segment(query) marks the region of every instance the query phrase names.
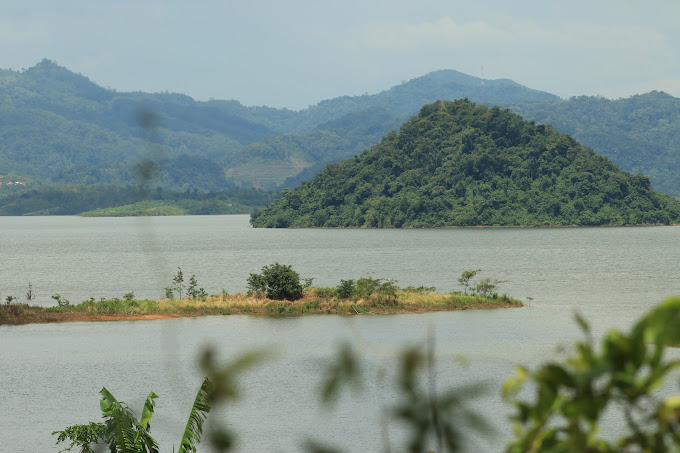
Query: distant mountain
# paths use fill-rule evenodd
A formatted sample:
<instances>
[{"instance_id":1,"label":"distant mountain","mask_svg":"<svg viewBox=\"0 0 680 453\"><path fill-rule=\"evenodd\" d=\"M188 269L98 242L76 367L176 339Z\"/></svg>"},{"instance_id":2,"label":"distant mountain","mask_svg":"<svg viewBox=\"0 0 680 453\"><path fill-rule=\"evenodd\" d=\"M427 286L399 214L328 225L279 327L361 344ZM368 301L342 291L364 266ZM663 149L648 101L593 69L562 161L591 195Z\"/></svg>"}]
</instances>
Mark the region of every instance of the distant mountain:
<instances>
[{"instance_id":1,"label":"distant mountain","mask_svg":"<svg viewBox=\"0 0 680 453\"><path fill-rule=\"evenodd\" d=\"M288 178L294 178L303 170L320 168L327 163L354 154L375 143L386 133L400 124L423 104L442 97L469 96L473 99L498 103L558 99L552 95L528 89L508 81L483 81L454 71L438 71L375 95L339 98L322 102L301 112L263 107L246 107L235 101L216 101L198 102L185 95L173 93L122 93L100 87L82 75L74 73L50 60L44 60L23 72L0 70L0 172L19 174L49 183L127 185L135 182L137 165L141 160L151 159L160 163L158 185L168 189L224 190L240 186L276 188ZM140 116L149 112L155 119L146 130L141 127Z\"/></svg>"},{"instance_id":2,"label":"distant mountain","mask_svg":"<svg viewBox=\"0 0 680 453\"><path fill-rule=\"evenodd\" d=\"M248 144L279 133L265 124L252 121L218 105L196 102L188 96L169 93L119 93L99 87L84 76L73 73L48 59L23 72L0 71L0 172L22 174L45 182L125 185L136 182L136 166L143 160L152 159L160 163L160 184L167 188L181 189L220 190L236 187L215 164L215 159L238 151ZM182 172L201 174L199 178L189 179L176 173L178 169ZM204 172L206 159L219 172ZM140 119L143 114L152 119L144 130Z\"/></svg>"},{"instance_id":3,"label":"distant mountain","mask_svg":"<svg viewBox=\"0 0 680 453\"><path fill-rule=\"evenodd\" d=\"M76 74L47 59L24 71L0 70L0 175L13 174L23 179L46 184L105 184L123 186L137 183L140 163L151 160L157 165L153 184L168 190L222 191L242 187L275 190L290 188L310 179L327 164L349 158L372 146L419 111L422 105L436 101L466 98L479 103L508 107L530 119L554 125L559 131L571 133L584 144L627 170L648 174L654 187L680 198L680 178L674 177L680 170L680 100L658 92L615 101L590 96L563 100L551 94L530 89L506 79L485 80L450 70L432 72L376 94L359 96L345 96L327 100L300 111L262 107L247 107L234 100L197 101L178 93L123 93L98 86L83 75Z\"/></svg>"},{"instance_id":4,"label":"distant mountain","mask_svg":"<svg viewBox=\"0 0 680 453\"><path fill-rule=\"evenodd\" d=\"M471 100L492 105L507 106L519 103L533 103L559 100L559 96L531 89L506 79L494 80L486 80L464 74L454 70L439 70L411 80L377 94L358 96L345 96L320 102L306 111L307 117L314 118L314 128L318 128L319 124L331 121L347 114L369 108L380 107L389 111L397 118L405 119L417 113L422 106L438 100L450 100L467 97Z\"/></svg>"},{"instance_id":5,"label":"distant mountain","mask_svg":"<svg viewBox=\"0 0 680 453\"><path fill-rule=\"evenodd\" d=\"M343 162L329 165L310 181L293 190L283 190L282 198L250 217L254 227L420 227L473 226L614 225L680 222L680 202L650 189L649 179L642 175L632 175L620 170L607 159L580 145L570 135L557 133L551 126L537 125L508 110L476 104L468 100L428 104L397 132L391 132L373 148Z\"/></svg>"}]
</instances>

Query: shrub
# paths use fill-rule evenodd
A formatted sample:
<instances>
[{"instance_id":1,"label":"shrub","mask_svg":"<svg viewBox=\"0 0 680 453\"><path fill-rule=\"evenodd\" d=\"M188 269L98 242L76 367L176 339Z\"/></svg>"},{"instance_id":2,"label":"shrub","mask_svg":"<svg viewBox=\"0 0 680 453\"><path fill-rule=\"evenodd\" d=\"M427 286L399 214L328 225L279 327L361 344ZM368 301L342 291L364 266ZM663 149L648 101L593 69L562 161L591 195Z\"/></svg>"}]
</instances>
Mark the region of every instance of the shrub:
<instances>
[{"instance_id":1,"label":"shrub","mask_svg":"<svg viewBox=\"0 0 680 453\"><path fill-rule=\"evenodd\" d=\"M355 290L355 281L351 279L349 280L341 280L340 284L336 287L337 296L343 299L347 299L353 297Z\"/></svg>"},{"instance_id":2,"label":"shrub","mask_svg":"<svg viewBox=\"0 0 680 453\"><path fill-rule=\"evenodd\" d=\"M395 281L387 281L379 278L366 277L358 279L354 290L354 297L357 299L363 299L377 305L396 305L397 301L397 292L399 288L396 286Z\"/></svg>"},{"instance_id":3,"label":"shrub","mask_svg":"<svg viewBox=\"0 0 680 453\"><path fill-rule=\"evenodd\" d=\"M195 275L191 275L189 282L189 286L187 288L187 293L190 298L195 299L199 299L204 300L208 295L206 291L202 288L197 287L197 280Z\"/></svg>"},{"instance_id":4,"label":"shrub","mask_svg":"<svg viewBox=\"0 0 680 453\"><path fill-rule=\"evenodd\" d=\"M59 307L65 307L70 305L70 301L67 299L58 294L54 295L50 297L55 300L58 304Z\"/></svg>"},{"instance_id":5,"label":"shrub","mask_svg":"<svg viewBox=\"0 0 680 453\"><path fill-rule=\"evenodd\" d=\"M251 273L248 279L248 294L259 293L264 293L268 298L278 300L296 300L301 298L304 287L300 280L299 274L293 270L290 265L284 265L277 262L271 265L262 267L262 274ZM311 279L307 281L311 284Z\"/></svg>"},{"instance_id":6,"label":"shrub","mask_svg":"<svg viewBox=\"0 0 680 453\"><path fill-rule=\"evenodd\" d=\"M496 289L500 283L504 283L506 281L503 281L486 277L480 280L477 284L474 289L475 293L484 297L492 297L495 293Z\"/></svg>"},{"instance_id":7,"label":"shrub","mask_svg":"<svg viewBox=\"0 0 680 453\"><path fill-rule=\"evenodd\" d=\"M421 285L421 286L416 287L412 286L405 287L407 288L401 288L406 292L416 293L423 294L432 293L436 291L436 287L426 287Z\"/></svg>"},{"instance_id":8,"label":"shrub","mask_svg":"<svg viewBox=\"0 0 680 453\"><path fill-rule=\"evenodd\" d=\"M481 269L477 269L475 270L467 270L462 273L460 278L458 278L458 281L464 289L466 296L468 293L468 289L470 286L470 281L477 273L481 272Z\"/></svg>"},{"instance_id":9,"label":"shrub","mask_svg":"<svg viewBox=\"0 0 680 453\"><path fill-rule=\"evenodd\" d=\"M470 270L464 271L458 281L464 289L464 293L468 295L468 289L472 289L472 294L488 298L497 298L498 296L495 292L499 284L506 283L506 281L494 279L488 277L482 278L479 282L474 285L472 284L471 279L475 277L482 269L477 269L475 270Z\"/></svg>"},{"instance_id":10,"label":"shrub","mask_svg":"<svg viewBox=\"0 0 680 453\"><path fill-rule=\"evenodd\" d=\"M324 299L330 299L338 295L336 288L324 287L316 287L315 289L314 287L314 292L317 297Z\"/></svg>"},{"instance_id":11,"label":"shrub","mask_svg":"<svg viewBox=\"0 0 680 453\"><path fill-rule=\"evenodd\" d=\"M26 293L26 297L27 301L31 301L31 300L35 299L36 295L34 290L33 289L32 284L29 280L28 289Z\"/></svg>"},{"instance_id":12,"label":"shrub","mask_svg":"<svg viewBox=\"0 0 680 453\"><path fill-rule=\"evenodd\" d=\"M680 298L672 298L659 305L634 324L629 332L613 329L607 332L599 345L595 343L589 326L585 319L577 315L577 321L586 337L570 349L575 354L560 361L550 361L533 370L519 366L503 387L503 395L515 405L515 439L505 451L514 452L657 452L678 451L680 436L677 428L680 409L680 396L668 392L663 382L676 377L680 362L666 345L677 345L680 340ZM617 428L618 439L600 435L601 420L611 419L612 415L621 417L621 426ZM525 387L533 393L533 397L519 392Z\"/></svg>"}]
</instances>

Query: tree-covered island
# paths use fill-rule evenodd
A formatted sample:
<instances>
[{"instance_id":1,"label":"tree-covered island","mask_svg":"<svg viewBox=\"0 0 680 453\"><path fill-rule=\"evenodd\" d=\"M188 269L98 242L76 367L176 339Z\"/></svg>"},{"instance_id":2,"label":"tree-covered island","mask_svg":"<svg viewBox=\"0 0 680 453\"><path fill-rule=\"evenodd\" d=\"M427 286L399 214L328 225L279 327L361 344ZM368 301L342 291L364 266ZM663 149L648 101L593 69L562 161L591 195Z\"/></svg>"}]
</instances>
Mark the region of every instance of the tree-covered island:
<instances>
[{"instance_id":1,"label":"tree-covered island","mask_svg":"<svg viewBox=\"0 0 680 453\"><path fill-rule=\"evenodd\" d=\"M281 199L250 216L254 227L409 227L609 225L667 224L680 222L680 202L653 190L647 177L624 172L606 158L579 144L570 135L558 133L554 128L528 121L508 110L476 104L465 100L437 102L423 107L418 114L396 131L391 132L376 146L340 163L330 164L313 179L292 190L284 190Z\"/></svg>"}]
</instances>

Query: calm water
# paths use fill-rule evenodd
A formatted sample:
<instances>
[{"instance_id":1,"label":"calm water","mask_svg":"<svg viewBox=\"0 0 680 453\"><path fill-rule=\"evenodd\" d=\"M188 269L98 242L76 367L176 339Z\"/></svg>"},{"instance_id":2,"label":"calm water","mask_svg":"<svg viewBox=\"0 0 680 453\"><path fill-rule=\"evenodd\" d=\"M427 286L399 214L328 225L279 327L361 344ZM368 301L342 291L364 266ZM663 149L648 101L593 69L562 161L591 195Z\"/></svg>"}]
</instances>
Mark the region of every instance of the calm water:
<instances>
[{"instance_id":1,"label":"calm water","mask_svg":"<svg viewBox=\"0 0 680 453\"><path fill-rule=\"evenodd\" d=\"M251 230L245 216L95 219L64 217L26 218L0 218L0 297L24 295L30 280L41 304L51 305L56 292L76 303L90 297L115 297L133 291L137 297L160 297L179 266L210 292L243 292L248 274L276 261L292 265L304 277L313 277L316 285L336 286L340 280L368 275L398 280L400 285L434 286L441 291L456 289L456 278L466 269L483 268L482 275L507 280L500 290L521 299L533 298L525 309L411 315L267 319L236 316L142 322L80 323L0 327L0 443L3 451L58 451L50 432L70 425L99 419L98 392L103 385L136 409L151 389L159 394L153 431L165 452L177 444L200 379L194 360L201 348L213 344L226 359L253 348L275 349L275 357L243 377L243 401L211 420L227 421L240 435L239 451L300 451L307 436L345 447L346 451L382 451L381 407L394 401L386 386L396 349L424 339L428 332L435 332L441 387L480 380L489 382L490 393L473 404L500 428L497 436L484 435L473 450L500 451L510 434L506 407L497 392L515 364L533 365L556 356L558 347L580 337L572 319L575 310L587 315L597 334L612 326L624 327L663 298L680 292L680 227L549 229L345 230ZM320 372L340 343L351 340L366 356L369 377L360 397L346 397L333 411L323 411L316 400ZM466 368L453 359L461 354L471 361ZM396 442L401 432L390 426L389 437ZM388 370L385 378L377 377L380 369Z\"/></svg>"}]
</instances>

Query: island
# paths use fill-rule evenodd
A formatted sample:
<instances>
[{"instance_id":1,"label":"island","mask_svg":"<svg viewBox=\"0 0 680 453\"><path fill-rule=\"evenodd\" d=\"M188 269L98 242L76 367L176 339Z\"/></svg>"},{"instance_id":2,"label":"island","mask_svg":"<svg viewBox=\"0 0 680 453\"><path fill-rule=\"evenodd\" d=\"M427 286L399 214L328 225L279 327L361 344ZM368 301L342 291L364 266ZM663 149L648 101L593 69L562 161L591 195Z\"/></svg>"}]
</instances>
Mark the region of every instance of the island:
<instances>
[{"instance_id":1,"label":"island","mask_svg":"<svg viewBox=\"0 0 680 453\"><path fill-rule=\"evenodd\" d=\"M560 134L553 127L528 121L508 110L477 104L466 99L433 103L425 106L397 131L390 132L374 147L344 161L330 164L312 179L291 190L283 189L281 198L262 210L251 215L252 226L275 228L299 227L403 228L469 226L580 226L666 224L680 222L680 201L653 190L648 177L622 171L608 159L581 145L568 134Z\"/></svg>"},{"instance_id":2,"label":"island","mask_svg":"<svg viewBox=\"0 0 680 453\"><path fill-rule=\"evenodd\" d=\"M522 302L505 295L491 294L435 293L419 288L398 289L393 294L382 296L375 292L366 298L344 298L332 293L333 288L307 288L300 299L294 301L271 299L262 294L224 294L199 297L188 297L180 299L138 300L130 297L101 300L90 300L77 304L61 304L64 306L46 307L14 303L0 305L0 325L14 325L34 323L89 321L150 320L155 319L220 315L238 315L287 316L317 314L355 315L416 313L443 311L523 307Z\"/></svg>"}]
</instances>

